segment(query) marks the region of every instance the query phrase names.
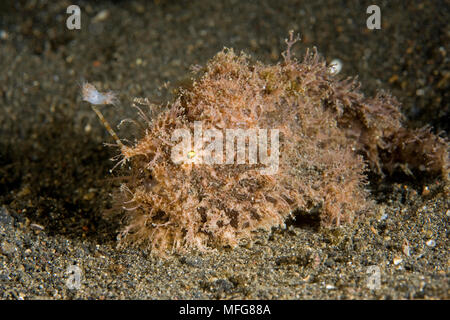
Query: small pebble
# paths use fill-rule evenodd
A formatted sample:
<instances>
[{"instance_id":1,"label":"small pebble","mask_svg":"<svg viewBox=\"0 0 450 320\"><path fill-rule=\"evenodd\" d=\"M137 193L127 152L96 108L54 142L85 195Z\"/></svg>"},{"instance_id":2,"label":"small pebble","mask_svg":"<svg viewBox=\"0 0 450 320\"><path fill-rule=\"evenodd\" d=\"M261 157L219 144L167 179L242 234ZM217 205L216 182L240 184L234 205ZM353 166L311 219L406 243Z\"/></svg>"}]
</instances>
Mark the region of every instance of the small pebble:
<instances>
[{"instance_id":1,"label":"small pebble","mask_svg":"<svg viewBox=\"0 0 450 320\"><path fill-rule=\"evenodd\" d=\"M425 94L425 90L423 89L420 89L416 90L416 95L419 96L423 96Z\"/></svg>"},{"instance_id":2,"label":"small pebble","mask_svg":"<svg viewBox=\"0 0 450 320\"><path fill-rule=\"evenodd\" d=\"M1 249L0 251L5 255L9 255L13 254L16 250L16 247L12 244L9 243L5 241L1 244L0 249Z\"/></svg>"},{"instance_id":3,"label":"small pebble","mask_svg":"<svg viewBox=\"0 0 450 320\"><path fill-rule=\"evenodd\" d=\"M14 221L13 217L10 214L7 208L3 206L1 207L0 208L0 224L7 225L12 225Z\"/></svg>"}]
</instances>

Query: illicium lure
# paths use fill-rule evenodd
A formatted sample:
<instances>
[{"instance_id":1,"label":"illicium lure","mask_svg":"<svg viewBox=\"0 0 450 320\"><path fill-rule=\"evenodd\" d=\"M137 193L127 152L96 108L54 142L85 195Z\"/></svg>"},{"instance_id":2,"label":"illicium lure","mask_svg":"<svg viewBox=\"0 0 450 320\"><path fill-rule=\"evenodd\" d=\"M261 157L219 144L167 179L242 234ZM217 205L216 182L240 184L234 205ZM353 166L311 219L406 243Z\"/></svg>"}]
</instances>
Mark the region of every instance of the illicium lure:
<instances>
[{"instance_id":1,"label":"illicium lure","mask_svg":"<svg viewBox=\"0 0 450 320\"><path fill-rule=\"evenodd\" d=\"M83 101L86 101L90 103L92 108L99 118L102 123L105 127L109 133L114 139L117 144L122 150L126 148L109 124L100 111L98 110L97 105L117 105L119 101L115 92L110 91L103 93L99 92L93 85L87 82L83 82L82 86L82 93Z\"/></svg>"}]
</instances>

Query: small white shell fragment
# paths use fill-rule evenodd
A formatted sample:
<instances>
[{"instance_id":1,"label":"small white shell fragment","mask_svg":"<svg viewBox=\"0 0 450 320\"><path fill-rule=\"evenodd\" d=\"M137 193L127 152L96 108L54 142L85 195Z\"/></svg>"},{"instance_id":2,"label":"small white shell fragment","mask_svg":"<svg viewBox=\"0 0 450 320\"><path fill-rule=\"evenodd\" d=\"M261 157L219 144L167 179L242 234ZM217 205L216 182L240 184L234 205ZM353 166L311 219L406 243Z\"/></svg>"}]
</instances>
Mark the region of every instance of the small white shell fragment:
<instances>
[{"instance_id":1,"label":"small white shell fragment","mask_svg":"<svg viewBox=\"0 0 450 320\"><path fill-rule=\"evenodd\" d=\"M339 59L333 59L330 63L328 69L328 70L331 75L335 75L339 73L342 69L343 65L342 61Z\"/></svg>"},{"instance_id":2,"label":"small white shell fragment","mask_svg":"<svg viewBox=\"0 0 450 320\"><path fill-rule=\"evenodd\" d=\"M31 224L30 225L30 226L32 229L41 231L45 229L44 228L43 226L38 224L33 223Z\"/></svg>"},{"instance_id":3,"label":"small white shell fragment","mask_svg":"<svg viewBox=\"0 0 450 320\"><path fill-rule=\"evenodd\" d=\"M109 11L105 9L105 10L100 11L93 19L93 22L100 22L106 20L109 16L110 15Z\"/></svg>"},{"instance_id":4,"label":"small white shell fragment","mask_svg":"<svg viewBox=\"0 0 450 320\"><path fill-rule=\"evenodd\" d=\"M405 239L402 244L402 251L406 256L410 256L410 249L409 242Z\"/></svg>"},{"instance_id":5,"label":"small white shell fragment","mask_svg":"<svg viewBox=\"0 0 450 320\"><path fill-rule=\"evenodd\" d=\"M5 31L4 30L0 30L0 39L3 40L7 40L9 38L9 34Z\"/></svg>"},{"instance_id":6,"label":"small white shell fragment","mask_svg":"<svg viewBox=\"0 0 450 320\"><path fill-rule=\"evenodd\" d=\"M437 244L436 243L435 241L431 239L432 240L428 240L426 243L427 246L429 247L433 247Z\"/></svg>"},{"instance_id":7,"label":"small white shell fragment","mask_svg":"<svg viewBox=\"0 0 450 320\"><path fill-rule=\"evenodd\" d=\"M401 258L397 257L396 256L393 260L394 265L398 265L404 260Z\"/></svg>"}]
</instances>

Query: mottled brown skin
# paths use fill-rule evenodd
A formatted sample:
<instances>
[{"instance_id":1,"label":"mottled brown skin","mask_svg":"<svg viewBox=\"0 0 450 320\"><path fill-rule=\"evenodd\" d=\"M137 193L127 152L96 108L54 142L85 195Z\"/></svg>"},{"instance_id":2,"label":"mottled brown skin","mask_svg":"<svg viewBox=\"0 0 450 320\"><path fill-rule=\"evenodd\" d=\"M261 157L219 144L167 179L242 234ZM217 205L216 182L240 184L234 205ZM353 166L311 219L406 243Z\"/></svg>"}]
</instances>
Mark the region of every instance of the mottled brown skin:
<instances>
[{"instance_id":1,"label":"mottled brown skin","mask_svg":"<svg viewBox=\"0 0 450 320\"><path fill-rule=\"evenodd\" d=\"M116 201L123 209L126 226L120 234L120 244L142 245L150 247L154 253L161 255L171 251L183 251L190 248L205 250L216 247L235 246L244 241L251 241L256 230L284 226L285 220L297 210L304 212L317 212L323 226L337 226L343 223L350 223L369 208L368 192L364 188L366 179L365 172L369 169L381 174L397 167L423 170L447 176L448 160L448 143L427 131L410 131L402 127L398 103L386 94L380 94L373 98L365 98L354 81L342 81L329 74L327 67L316 52L308 52L301 63L293 59L288 50L282 63L272 66L259 63L250 64L246 54L236 55L232 50L224 49L209 62L200 78L188 89L181 89L175 101L164 111L147 123L146 133L135 146L122 148L123 161L129 162L129 170ZM240 165L174 164L171 159L171 135L175 129L185 128L193 131L194 121L201 121L205 130L209 128L278 128L280 132L280 157L278 173L265 176L259 172L260 165ZM423 156L433 161L423 161Z\"/></svg>"}]
</instances>

